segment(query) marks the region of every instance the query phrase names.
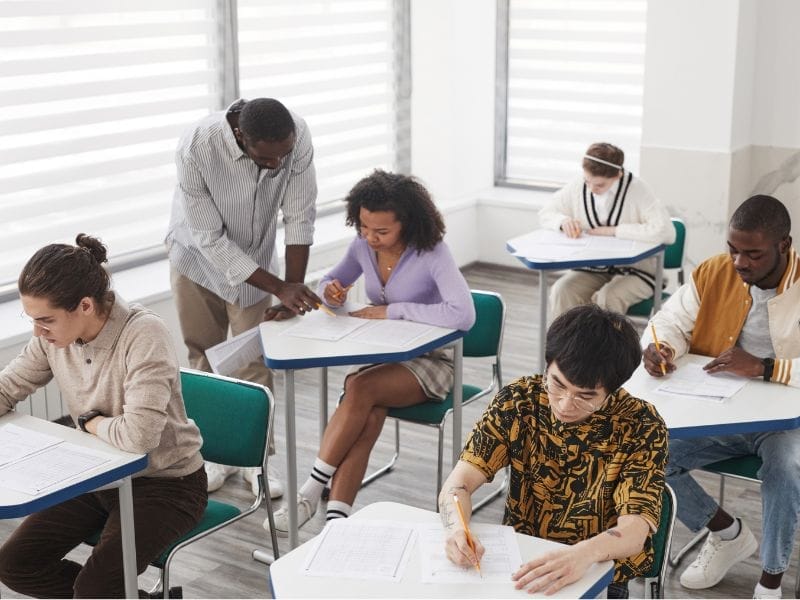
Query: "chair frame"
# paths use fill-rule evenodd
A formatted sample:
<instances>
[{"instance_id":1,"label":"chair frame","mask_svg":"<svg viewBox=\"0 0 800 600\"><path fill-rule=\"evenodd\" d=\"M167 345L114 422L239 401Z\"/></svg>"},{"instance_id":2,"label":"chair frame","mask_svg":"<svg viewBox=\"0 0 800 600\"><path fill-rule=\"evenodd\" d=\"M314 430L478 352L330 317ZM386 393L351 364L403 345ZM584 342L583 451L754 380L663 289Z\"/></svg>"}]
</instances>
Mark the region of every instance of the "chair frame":
<instances>
[{"instance_id":1,"label":"chair frame","mask_svg":"<svg viewBox=\"0 0 800 600\"><path fill-rule=\"evenodd\" d=\"M665 483L662 502L670 501L670 508L667 514L667 523L659 522L659 530L666 526L666 534L660 567L656 577L644 577L644 598L663 598L664 590L664 584L668 567L671 566L671 557L670 553L677 510L677 500L674 492L671 487ZM664 516L664 511L662 507L662 520Z\"/></svg>"},{"instance_id":2,"label":"chair frame","mask_svg":"<svg viewBox=\"0 0 800 600\"><path fill-rule=\"evenodd\" d=\"M507 310L506 305L501 295L495 292L476 289L472 289L471 293L493 296L499 300L502 308L498 348L492 366L492 378L490 384L469 398L462 400L462 408L473 402L490 394L495 388L499 389L502 385L502 369L501 362L502 342L504 335L505 321ZM431 423L407 419L401 419L405 422L434 428L438 430L437 484L436 488L437 498L443 483L443 463L445 426L448 418L453 411L452 407L445 412L440 423ZM394 454L386 464L363 478L361 488L390 472L393 468L400 454L400 419L391 416L395 422L395 443ZM473 512L478 511L504 492L508 479L508 472L506 468L502 482L488 495L477 502L473 506ZM342 400L344 392L341 392L338 403ZM438 513L438 501L435 501L435 508Z\"/></svg>"},{"instance_id":3,"label":"chair frame","mask_svg":"<svg viewBox=\"0 0 800 600\"><path fill-rule=\"evenodd\" d=\"M184 540L172 547L164 562L164 566L159 568L160 572L159 579L149 593L154 596L159 595L164 598L169 598L169 571L171 563L177 552L186 546L209 535L222 528L248 516L260 508L262 502L266 502L274 559L279 558L279 549L274 524L274 518L268 484L268 480L265 476L268 458L268 444L265 443L261 466L261 471L258 475L258 493L253 503L244 509L237 516ZM265 436L265 440L269 439L273 426L275 402L271 391L265 386L256 383L191 369L181 368L180 372L229 382L257 389L264 392L268 402L268 415Z\"/></svg>"}]
</instances>

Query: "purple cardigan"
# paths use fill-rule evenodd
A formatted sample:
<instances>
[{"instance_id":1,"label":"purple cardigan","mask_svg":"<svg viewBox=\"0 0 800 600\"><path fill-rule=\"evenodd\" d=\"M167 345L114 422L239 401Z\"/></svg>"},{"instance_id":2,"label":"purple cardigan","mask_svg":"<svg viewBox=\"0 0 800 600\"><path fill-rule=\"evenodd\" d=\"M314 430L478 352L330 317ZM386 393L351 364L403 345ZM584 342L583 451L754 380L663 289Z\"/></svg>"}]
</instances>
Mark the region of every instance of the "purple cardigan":
<instances>
[{"instance_id":1,"label":"purple cardigan","mask_svg":"<svg viewBox=\"0 0 800 600\"><path fill-rule=\"evenodd\" d=\"M375 253L363 238L357 236L350 245L345 256L321 281L318 288L318 294L322 299L325 286L335 278L344 286L352 285L363 272L365 276L366 292L370 302L376 305L388 305L387 318L408 320L442 327L467 330L472 326L475 320L475 311L468 285L458 268L446 244L442 241L430 251L417 252L415 248L407 247L394 268L385 288L380 280Z\"/></svg>"}]
</instances>

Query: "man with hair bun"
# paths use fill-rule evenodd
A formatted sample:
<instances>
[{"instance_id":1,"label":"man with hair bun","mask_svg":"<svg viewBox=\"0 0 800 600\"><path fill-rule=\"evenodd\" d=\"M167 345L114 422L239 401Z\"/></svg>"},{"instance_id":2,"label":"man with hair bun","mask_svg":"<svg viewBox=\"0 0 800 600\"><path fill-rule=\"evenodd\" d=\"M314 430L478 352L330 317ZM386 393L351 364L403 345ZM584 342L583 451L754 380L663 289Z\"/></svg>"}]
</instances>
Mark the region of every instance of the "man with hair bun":
<instances>
[{"instance_id":1,"label":"man with hair bun","mask_svg":"<svg viewBox=\"0 0 800 600\"><path fill-rule=\"evenodd\" d=\"M727 252L705 260L694 271L690 281L680 288L653 318L661 346L658 350L647 329L643 339L645 369L656 378L675 370L674 359L688 352L713 357L703 368L710 373L732 373L743 377L760 378L773 384L800 387L800 260L792 244L790 215L785 206L773 196L759 195L749 198L736 209L730 221L727 238ZM710 532L696 560L681 574L680 583L688 589L704 589L716 585L733 565L757 551L757 541L743 520L730 515L694 481L690 471L721 460L748 455L758 455L763 463L759 473L763 511L761 554L762 574L754 593L753 598L781 598L781 577L788 567L797 528L800 505L800 428L795 430L671 440L667 480L677 493L678 519L695 532L707 527Z\"/></svg>"},{"instance_id":2,"label":"man with hair bun","mask_svg":"<svg viewBox=\"0 0 800 600\"><path fill-rule=\"evenodd\" d=\"M540 227L564 232L569 238L577 238L585 234L607 236L656 244L671 244L675 239L675 231L666 210L647 185L624 168L624 152L610 143L594 143L587 150L582 160L583 175L554 194L550 202L539 211ZM584 268L572 270L557 280L550 292L550 318L553 319L572 307L592 302L604 308L625 314L630 306L654 294L656 258L651 257L629 266L619 266Z\"/></svg>"},{"instance_id":3,"label":"man with hair bun","mask_svg":"<svg viewBox=\"0 0 800 600\"><path fill-rule=\"evenodd\" d=\"M262 320L285 319L317 309L322 300L303 284L313 237L317 190L311 136L305 121L273 98L258 98L250 101L239 99L222 112L211 114L190 127L180 140L176 153L177 181L166 242L171 266L171 284L184 341L189 351L189 363L192 368L211 371L205 350L227 339L229 327L233 336L257 326ZM259 359L234 374L239 378L272 387L272 374ZM210 492L218 489L236 468L207 463ZM283 221L285 252L285 275L280 279L276 247L279 212ZM282 495L282 483L270 473L269 488L273 499ZM246 469L244 474L257 494L256 469ZM272 296L280 301L272 306ZM275 452L270 441L270 455Z\"/></svg>"}]
</instances>

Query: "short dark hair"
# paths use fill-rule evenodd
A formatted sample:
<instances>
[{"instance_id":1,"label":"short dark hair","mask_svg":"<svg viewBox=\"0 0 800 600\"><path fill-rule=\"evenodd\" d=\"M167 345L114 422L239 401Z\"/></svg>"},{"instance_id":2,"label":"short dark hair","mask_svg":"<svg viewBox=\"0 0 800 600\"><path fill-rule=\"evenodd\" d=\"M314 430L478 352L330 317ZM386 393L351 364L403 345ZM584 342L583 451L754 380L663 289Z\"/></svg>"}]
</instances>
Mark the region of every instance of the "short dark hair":
<instances>
[{"instance_id":1,"label":"short dark hair","mask_svg":"<svg viewBox=\"0 0 800 600\"><path fill-rule=\"evenodd\" d=\"M405 243L421 251L432 250L443 238L445 231L444 221L426 188L412 176L376 170L371 174L359 181L350 191L345 199L347 206L347 226L354 226L360 234L360 211L362 207L370 212L381 211L393 212L402 225L402 237Z\"/></svg>"},{"instance_id":2,"label":"short dark hair","mask_svg":"<svg viewBox=\"0 0 800 600\"><path fill-rule=\"evenodd\" d=\"M731 218L730 227L740 231L762 231L768 234L773 240L778 241L785 239L790 235L791 227L791 220L787 208L777 199L768 195L756 195L747 199L736 209Z\"/></svg>"},{"instance_id":3,"label":"short dark hair","mask_svg":"<svg viewBox=\"0 0 800 600\"><path fill-rule=\"evenodd\" d=\"M593 157L619 166L619 168L610 166L584 157L582 163L582 167L592 175L599 177L616 177L620 172L624 162L624 152L619 148L609 143L601 142L594 143L586 150L585 155Z\"/></svg>"},{"instance_id":4,"label":"short dark hair","mask_svg":"<svg viewBox=\"0 0 800 600\"><path fill-rule=\"evenodd\" d=\"M107 248L97 239L85 234L79 234L76 238L76 246L64 244L51 244L40 249L27 261L18 279L18 288L20 295L47 299L53 307L71 311L75 310L83 298L90 297L95 300L101 313L105 314L113 302L110 292L110 276L102 264L107 261Z\"/></svg>"},{"instance_id":5,"label":"short dark hair","mask_svg":"<svg viewBox=\"0 0 800 600\"><path fill-rule=\"evenodd\" d=\"M281 141L285 140L295 133L295 125L291 114L285 106L277 100L269 98L256 98L245 103L239 115L238 127L243 134L254 141Z\"/></svg>"},{"instance_id":6,"label":"short dark hair","mask_svg":"<svg viewBox=\"0 0 800 600\"><path fill-rule=\"evenodd\" d=\"M616 391L633 373L641 361L642 354L638 336L631 322L624 315L589 304L572 308L555 319L547 331L545 355L546 365L557 362L558 368L573 385L589 390L601 385L609 392Z\"/></svg>"}]
</instances>

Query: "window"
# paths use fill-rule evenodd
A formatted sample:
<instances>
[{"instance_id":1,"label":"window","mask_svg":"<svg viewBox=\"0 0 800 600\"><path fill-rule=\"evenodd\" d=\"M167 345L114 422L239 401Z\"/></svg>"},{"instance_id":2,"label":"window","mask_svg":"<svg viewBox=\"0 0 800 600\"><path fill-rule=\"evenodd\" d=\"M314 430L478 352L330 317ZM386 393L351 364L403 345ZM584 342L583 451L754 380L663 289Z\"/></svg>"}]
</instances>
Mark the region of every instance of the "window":
<instances>
[{"instance_id":1,"label":"window","mask_svg":"<svg viewBox=\"0 0 800 600\"><path fill-rule=\"evenodd\" d=\"M237 84L243 97L275 96L308 121L314 139L321 204L342 197L355 180L376 167L401 168L407 147L406 101L400 93L406 72L403 56L407 53L407 0L294 1L220 0L83 0L79 2L34 2L11 0L0 2L0 212L5 231L0 240L0 285L11 291L24 261L44 243L71 242L80 231L99 236L109 246L113 266L162 256L175 180L174 153L180 134L194 121L234 100ZM236 27L229 21L238 8L240 62L236 63Z\"/></svg>"},{"instance_id":2,"label":"window","mask_svg":"<svg viewBox=\"0 0 800 600\"><path fill-rule=\"evenodd\" d=\"M314 144L320 206L342 199L355 182L376 168L394 169L399 161L398 150L409 133L402 124L397 105L398 80L407 75L395 65L395 40L403 36L404 26L393 19L394 3L390 0L323 0L300 2L296 0L238 0L239 71L241 96L248 98L266 96L279 99L308 123Z\"/></svg>"},{"instance_id":3,"label":"window","mask_svg":"<svg viewBox=\"0 0 800 600\"><path fill-rule=\"evenodd\" d=\"M637 173L639 166L647 0L504 0L498 10L498 116L496 178L501 183L556 187L577 177L583 152L593 141L611 142L625 150L625 167Z\"/></svg>"}]
</instances>

